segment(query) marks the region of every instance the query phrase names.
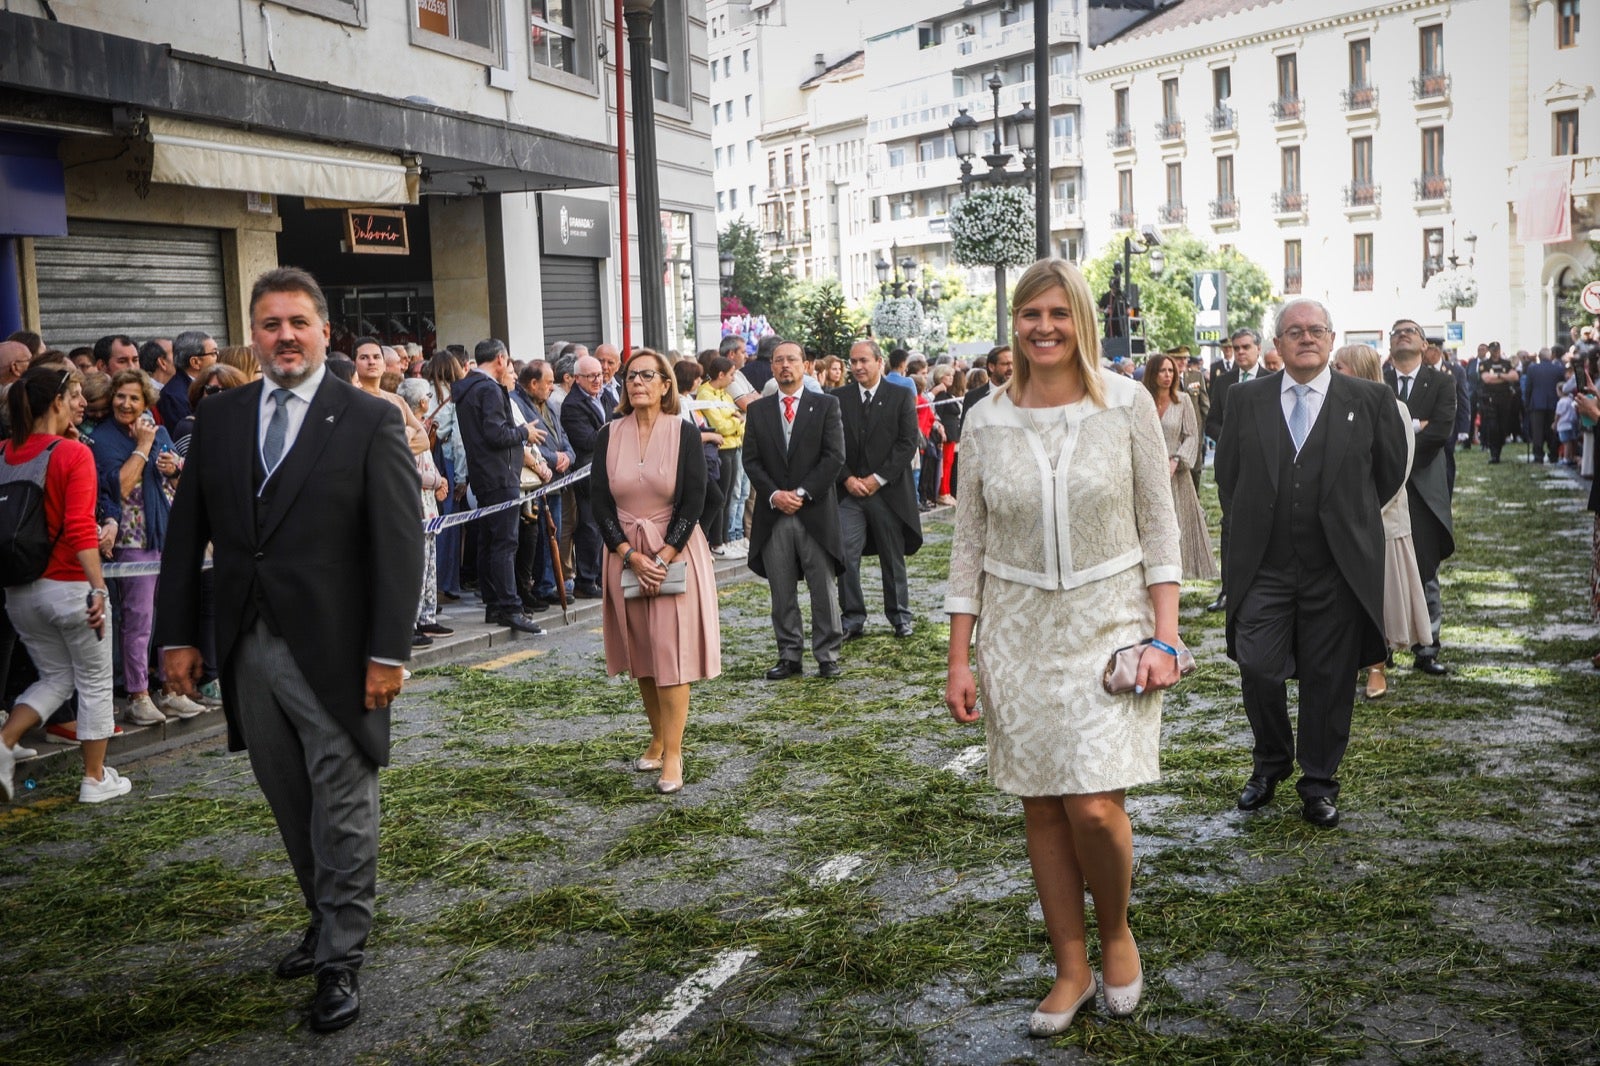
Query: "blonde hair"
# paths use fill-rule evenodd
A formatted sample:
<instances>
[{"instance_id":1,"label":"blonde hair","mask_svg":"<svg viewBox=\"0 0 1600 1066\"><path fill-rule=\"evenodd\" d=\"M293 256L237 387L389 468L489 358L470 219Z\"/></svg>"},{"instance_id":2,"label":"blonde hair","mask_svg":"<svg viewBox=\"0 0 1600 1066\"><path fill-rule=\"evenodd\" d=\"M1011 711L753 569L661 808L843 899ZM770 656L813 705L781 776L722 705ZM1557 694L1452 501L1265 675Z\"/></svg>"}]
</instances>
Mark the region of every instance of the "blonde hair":
<instances>
[{"instance_id":1,"label":"blonde hair","mask_svg":"<svg viewBox=\"0 0 1600 1066\"><path fill-rule=\"evenodd\" d=\"M1364 344L1351 344L1340 347L1333 353L1331 361L1346 366L1350 375L1377 382L1382 381L1380 360L1375 350Z\"/></svg>"},{"instance_id":2,"label":"blonde hair","mask_svg":"<svg viewBox=\"0 0 1600 1066\"><path fill-rule=\"evenodd\" d=\"M666 384L666 392L661 399L661 410L664 415L679 415L680 400L676 379L670 361L659 352L646 348L637 348L633 350L623 368L624 385L621 391L621 399L617 409L618 413L625 416L633 412L634 408L626 388L626 376L629 368L634 362L644 358L652 359Z\"/></svg>"},{"instance_id":3,"label":"blonde hair","mask_svg":"<svg viewBox=\"0 0 1600 1066\"><path fill-rule=\"evenodd\" d=\"M1010 391L1014 400L1026 387L1030 373L1029 360L1020 338L1016 334L1015 320L1018 310L1052 289L1064 290L1073 319L1077 364L1088 397L1099 407L1105 407L1105 395L1100 373L1099 325L1087 283L1080 271L1069 261L1059 258L1048 258L1037 261L1025 271L1013 290L1011 301L1013 339L1009 346L1013 354L1014 366L1012 377L1004 388Z\"/></svg>"}]
</instances>

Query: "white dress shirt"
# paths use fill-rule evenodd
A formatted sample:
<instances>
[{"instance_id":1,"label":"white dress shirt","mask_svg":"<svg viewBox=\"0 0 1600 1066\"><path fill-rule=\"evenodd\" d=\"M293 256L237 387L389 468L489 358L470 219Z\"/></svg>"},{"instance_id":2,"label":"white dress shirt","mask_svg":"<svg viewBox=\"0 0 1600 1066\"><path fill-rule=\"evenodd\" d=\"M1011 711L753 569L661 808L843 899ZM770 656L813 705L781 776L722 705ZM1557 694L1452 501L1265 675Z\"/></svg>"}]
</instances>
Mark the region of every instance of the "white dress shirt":
<instances>
[{"instance_id":1,"label":"white dress shirt","mask_svg":"<svg viewBox=\"0 0 1600 1066\"><path fill-rule=\"evenodd\" d=\"M1328 391L1332 375L1331 365L1325 365L1321 372L1307 384L1309 388L1303 399L1309 410L1309 416L1307 426L1307 440L1314 428ZM1281 375L1281 408L1287 426L1296 400L1293 388L1299 384L1286 372Z\"/></svg>"},{"instance_id":2,"label":"white dress shirt","mask_svg":"<svg viewBox=\"0 0 1600 1066\"><path fill-rule=\"evenodd\" d=\"M286 402L284 410L288 420L283 449L278 466L288 456L303 425L310 405L326 373L326 365L319 366L298 385L291 389L291 398ZM277 407L273 395L279 387L269 379L263 377L258 420L258 445L264 469L266 464L264 447L270 420ZM267 470L268 478L276 470Z\"/></svg>"}]
</instances>

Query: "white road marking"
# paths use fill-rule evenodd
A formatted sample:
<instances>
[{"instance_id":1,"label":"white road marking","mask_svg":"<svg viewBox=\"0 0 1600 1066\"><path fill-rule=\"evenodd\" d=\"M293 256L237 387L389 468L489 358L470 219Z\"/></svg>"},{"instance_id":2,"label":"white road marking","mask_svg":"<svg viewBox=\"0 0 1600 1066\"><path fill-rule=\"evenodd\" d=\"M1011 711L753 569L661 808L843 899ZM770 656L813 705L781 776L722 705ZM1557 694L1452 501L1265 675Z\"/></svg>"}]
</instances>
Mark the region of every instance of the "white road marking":
<instances>
[{"instance_id":1,"label":"white road marking","mask_svg":"<svg viewBox=\"0 0 1600 1066\"><path fill-rule=\"evenodd\" d=\"M982 745L976 745L965 749L941 768L959 776L965 776L975 770L986 758L986 747Z\"/></svg>"},{"instance_id":2,"label":"white road marking","mask_svg":"<svg viewBox=\"0 0 1600 1066\"><path fill-rule=\"evenodd\" d=\"M615 1050L595 1056L589 1060L588 1066L633 1066L689 1016L717 989L734 976L759 953L751 948L722 952L706 967L692 975L669 994L659 1009L643 1016L617 1037Z\"/></svg>"}]
</instances>

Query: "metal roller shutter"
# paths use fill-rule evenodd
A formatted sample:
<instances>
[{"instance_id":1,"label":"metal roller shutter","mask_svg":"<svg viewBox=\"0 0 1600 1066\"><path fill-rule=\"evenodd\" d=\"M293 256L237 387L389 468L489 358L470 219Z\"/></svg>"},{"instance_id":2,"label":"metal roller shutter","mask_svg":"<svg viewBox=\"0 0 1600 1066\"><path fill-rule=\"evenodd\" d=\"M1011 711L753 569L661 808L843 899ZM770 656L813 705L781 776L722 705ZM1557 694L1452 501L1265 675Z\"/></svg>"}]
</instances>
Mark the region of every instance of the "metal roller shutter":
<instances>
[{"instance_id":1,"label":"metal roller shutter","mask_svg":"<svg viewBox=\"0 0 1600 1066\"><path fill-rule=\"evenodd\" d=\"M223 345L229 343L221 243L217 230L70 219L67 237L37 238L34 247L41 332L51 346L63 350L92 343L106 334L126 333L138 343L153 337L172 337L185 330L203 329Z\"/></svg>"},{"instance_id":2,"label":"metal roller shutter","mask_svg":"<svg viewBox=\"0 0 1600 1066\"><path fill-rule=\"evenodd\" d=\"M598 265L602 260L568 257L542 257L540 264L545 351L557 341L581 343L592 350L603 341L601 321L601 300Z\"/></svg>"}]
</instances>

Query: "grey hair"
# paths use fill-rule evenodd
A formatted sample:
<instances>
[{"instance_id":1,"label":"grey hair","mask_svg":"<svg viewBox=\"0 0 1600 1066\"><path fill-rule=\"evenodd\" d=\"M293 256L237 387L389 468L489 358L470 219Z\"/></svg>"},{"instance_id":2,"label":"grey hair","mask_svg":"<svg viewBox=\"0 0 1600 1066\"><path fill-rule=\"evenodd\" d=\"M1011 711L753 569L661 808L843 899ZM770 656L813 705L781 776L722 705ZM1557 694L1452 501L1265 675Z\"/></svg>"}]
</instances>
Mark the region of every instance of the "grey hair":
<instances>
[{"instance_id":1,"label":"grey hair","mask_svg":"<svg viewBox=\"0 0 1600 1066\"><path fill-rule=\"evenodd\" d=\"M209 334L199 330L190 330L179 333L173 340L173 358L177 367L187 372L191 359L203 355L205 341L211 339Z\"/></svg>"},{"instance_id":2,"label":"grey hair","mask_svg":"<svg viewBox=\"0 0 1600 1066\"><path fill-rule=\"evenodd\" d=\"M397 388L397 393L411 408L417 408L423 399L430 397L432 393L432 386L427 380L420 378L403 378Z\"/></svg>"},{"instance_id":3,"label":"grey hair","mask_svg":"<svg viewBox=\"0 0 1600 1066\"><path fill-rule=\"evenodd\" d=\"M1253 328L1247 327L1241 327L1233 331L1228 338L1230 342L1240 337L1245 336L1250 337L1259 349L1261 342L1261 336L1259 331Z\"/></svg>"},{"instance_id":4,"label":"grey hair","mask_svg":"<svg viewBox=\"0 0 1600 1066\"><path fill-rule=\"evenodd\" d=\"M1307 305L1313 306L1320 310L1324 318L1327 327L1331 332L1333 328L1331 313L1326 306L1319 301L1307 298L1300 298L1286 302L1277 309L1273 322L1273 334L1274 338L1281 336L1281 322L1285 314L1290 310L1297 307Z\"/></svg>"},{"instance_id":5,"label":"grey hair","mask_svg":"<svg viewBox=\"0 0 1600 1066\"><path fill-rule=\"evenodd\" d=\"M855 347L864 345L869 347L878 361L883 362L885 358L883 351L875 339L867 337L861 337L852 341L850 348L852 351Z\"/></svg>"},{"instance_id":6,"label":"grey hair","mask_svg":"<svg viewBox=\"0 0 1600 1066\"><path fill-rule=\"evenodd\" d=\"M557 358L552 365L554 380L558 384L568 377L575 376L576 370L577 356L566 354Z\"/></svg>"},{"instance_id":7,"label":"grey hair","mask_svg":"<svg viewBox=\"0 0 1600 1066\"><path fill-rule=\"evenodd\" d=\"M475 346L474 353L474 361L479 364L492 362L507 351L506 345L501 340L491 338L479 341Z\"/></svg>"}]
</instances>

